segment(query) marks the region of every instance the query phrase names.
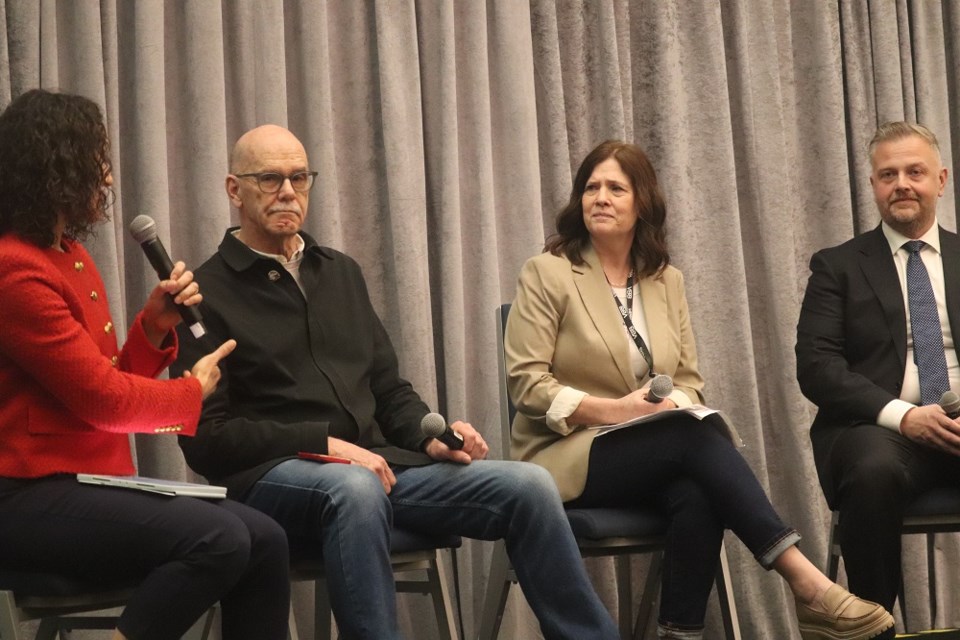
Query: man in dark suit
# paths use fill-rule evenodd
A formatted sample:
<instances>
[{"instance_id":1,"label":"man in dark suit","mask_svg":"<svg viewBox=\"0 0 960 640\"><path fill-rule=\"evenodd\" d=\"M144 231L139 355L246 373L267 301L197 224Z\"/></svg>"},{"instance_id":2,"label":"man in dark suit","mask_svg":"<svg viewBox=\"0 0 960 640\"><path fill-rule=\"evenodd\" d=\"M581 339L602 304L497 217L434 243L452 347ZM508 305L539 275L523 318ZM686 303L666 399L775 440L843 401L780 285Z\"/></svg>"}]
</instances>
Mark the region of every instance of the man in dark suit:
<instances>
[{"instance_id":1,"label":"man in dark suit","mask_svg":"<svg viewBox=\"0 0 960 640\"><path fill-rule=\"evenodd\" d=\"M799 320L796 350L799 383L804 394L820 408L810 431L818 474L829 505L840 510L840 543L852 592L892 609L900 583L901 525L905 507L920 493L934 486L960 482L960 422L947 416L938 401L945 390L960 390L960 370L955 342L960 338L960 238L937 225L936 204L947 183L947 169L942 166L937 139L926 127L897 121L880 126L870 145L872 187L882 221L880 226L838 246L818 251L810 262L811 273Z\"/></svg>"}]
</instances>

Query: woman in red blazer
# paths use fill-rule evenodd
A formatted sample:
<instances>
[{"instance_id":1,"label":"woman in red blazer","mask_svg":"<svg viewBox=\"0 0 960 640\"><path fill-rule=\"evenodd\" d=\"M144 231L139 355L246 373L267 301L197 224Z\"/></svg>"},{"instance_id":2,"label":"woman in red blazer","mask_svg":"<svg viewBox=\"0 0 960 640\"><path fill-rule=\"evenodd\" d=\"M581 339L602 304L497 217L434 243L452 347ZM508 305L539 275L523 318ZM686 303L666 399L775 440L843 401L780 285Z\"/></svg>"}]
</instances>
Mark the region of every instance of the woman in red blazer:
<instances>
[{"instance_id":1,"label":"woman in red blazer","mask_svg":"<svg viewBox=\"0 0 960 640\"><path fill-rule=\"evenodd\" d=\"M129 433L195 433L202 400L213 391L219 378L218 361L236 346L229 340L177 380L154 380L176 357L178 315L174 302L193 306L201 301L198 285L181 262L155 289L134 321L123 349L118 349L103 284L91 257L78 241L103 219L112 200L109 143L100 107L83 97L32 90L15 99L0 115L0 423L0 570L67 575L101 586L139 584L119 620L114 638L177 639L215 602L222 602L223 638L286 638L289 597L287 542L282 528L258 512L231 501L206 501L79 484L76 473L134 474Z\"/></svg>"}]
</instances>

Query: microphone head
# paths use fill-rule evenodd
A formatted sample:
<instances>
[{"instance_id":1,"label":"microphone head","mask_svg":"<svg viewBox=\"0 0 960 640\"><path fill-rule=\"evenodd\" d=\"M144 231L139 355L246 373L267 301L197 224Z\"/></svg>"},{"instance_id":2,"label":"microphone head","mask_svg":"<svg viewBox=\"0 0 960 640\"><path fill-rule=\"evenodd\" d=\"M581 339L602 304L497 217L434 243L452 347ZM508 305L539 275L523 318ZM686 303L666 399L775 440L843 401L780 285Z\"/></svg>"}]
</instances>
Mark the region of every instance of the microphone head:
<instances>
[{"instance_id":1,"label":"microphone head","mask_svg":"<svg viewBox=\"0 0 960 640\"><path fill-rule=\"evenodd\" d=\"M661 374L657 374L651 382L648 395L649 401L659 402L671 394L674 388L671 376Z\"/></svg>"},{"instance_id":2,"label":"microphone head","mask_svg":"<svg viewBox=\"0 0 960 640\"><path fill-rule=\"evenodd\" d=\"M421 419L421 429L425 436L437 438L445 432L447 426L445 418L441 415L437 413L428 413Z\"/></svg>"},{"instance_id":3,"label":"microphone head","mask_svg":"<svg viewBox=\"0 0 960 640\"><path fill-rule=\"evenodd\" d=\"M128 229L134 239L141 244L157 238L156 223L151 217L141 214L134 218L129 225Z\"/></svg>"},{"instance_id":4,"label":"microphone head","mask_svg":"<svg viewBox=\"0 0 960 640\"><path fill-rule=\"evenodd\" d=\"M960 396L951 390L948 390L942 394L941 398L939 403L944 410L948 415L960 412Z\"/></svg>"}]
</instances>

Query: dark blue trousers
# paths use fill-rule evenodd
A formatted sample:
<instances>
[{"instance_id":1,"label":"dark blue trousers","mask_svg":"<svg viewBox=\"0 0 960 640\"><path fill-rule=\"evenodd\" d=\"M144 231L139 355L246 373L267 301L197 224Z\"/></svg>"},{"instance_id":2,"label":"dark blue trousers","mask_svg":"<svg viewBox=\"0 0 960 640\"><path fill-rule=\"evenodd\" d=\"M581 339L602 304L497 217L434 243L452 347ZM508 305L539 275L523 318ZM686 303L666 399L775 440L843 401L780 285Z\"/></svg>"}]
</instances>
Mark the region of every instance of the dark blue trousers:
<instances>
[{"instance_id":1,"label":"dark blue trousers","mask_svg":"<svg viewBox=\"0 0 960 640\"><path fill-rule=\"evenodd\" d=\"M34 480L0 479L0 567L11 570L55 573L89 581L105 588L121 584L139 584L119 620L118 629L131 640L171 640L181 637L200 616L219 600L222 608L222 637L226 640L249 638L280 640L286 639L290 590L286 534L273 520L251 508L229 500L213 501L182 497L167 497L133 490L82 485L70 474Z\"/></svg>"},{"instance_id":2,"label":"dark blue trousers","mask_svg":"<svg viewBox=\"0 0 960 640\"><path fill-rule=\"evenodd\" d=\"M618 507L645 505L663 510L670 518L663 564L661 603L659 619L662 625L685 629L702 629L708 599L717 568L724 529L731 529L767 569L783 550L800 539L796 531L783 524L746 461L731 443L711 425L685 415L623 429L596 438L591 448L586 488L581 496L567 504L571 507L601 506Z\"/></svg>"}]
</instances>

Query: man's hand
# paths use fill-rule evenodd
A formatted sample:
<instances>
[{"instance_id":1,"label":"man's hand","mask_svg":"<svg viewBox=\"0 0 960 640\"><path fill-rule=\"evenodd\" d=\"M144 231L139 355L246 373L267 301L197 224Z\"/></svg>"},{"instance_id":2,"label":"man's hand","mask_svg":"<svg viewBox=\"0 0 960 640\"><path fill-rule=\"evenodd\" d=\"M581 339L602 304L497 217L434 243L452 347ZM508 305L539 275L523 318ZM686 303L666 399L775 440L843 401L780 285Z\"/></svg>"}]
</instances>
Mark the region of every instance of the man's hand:
<instances>
[{"instance_id":1,"label":"man's hand","mask_svg":"<svg viewBox=\"0 0 960 640\"><path fill-rule=\"evenodd\" d=\"M355 464L361 465L377 475L386 493L389 494L396 483L396 477L384 458L366 449L337 438L328 437L328 454L349 459Z\"/></svg>"},{"instance_id":2,"label":"man's hand","mask_svg":"<svg viewBox=\"0 0 960 640\"><path fill-rule=\"evenodd\" d=\"M485 459L490 449L482 437L470 424L461 421L457 421L449 426L464 439L464 447L460 450L452 450L436 439L429 439L425 451L430 457L436 460L446 460L463 464L468 464L473 460Z\"/></svg>"},{"instance_id":3,"label":"man's hand","mask_svg":"<svg viewBox=\"0 0 960 640\"><path fill-rule=\"evenodd\" d=\"M914 441L946 452L951 454L960 456L960 423L948 417L939 405L926 405L910 409L901 420L900 430L903 435Z\"/></svg>"}]
</instances>

